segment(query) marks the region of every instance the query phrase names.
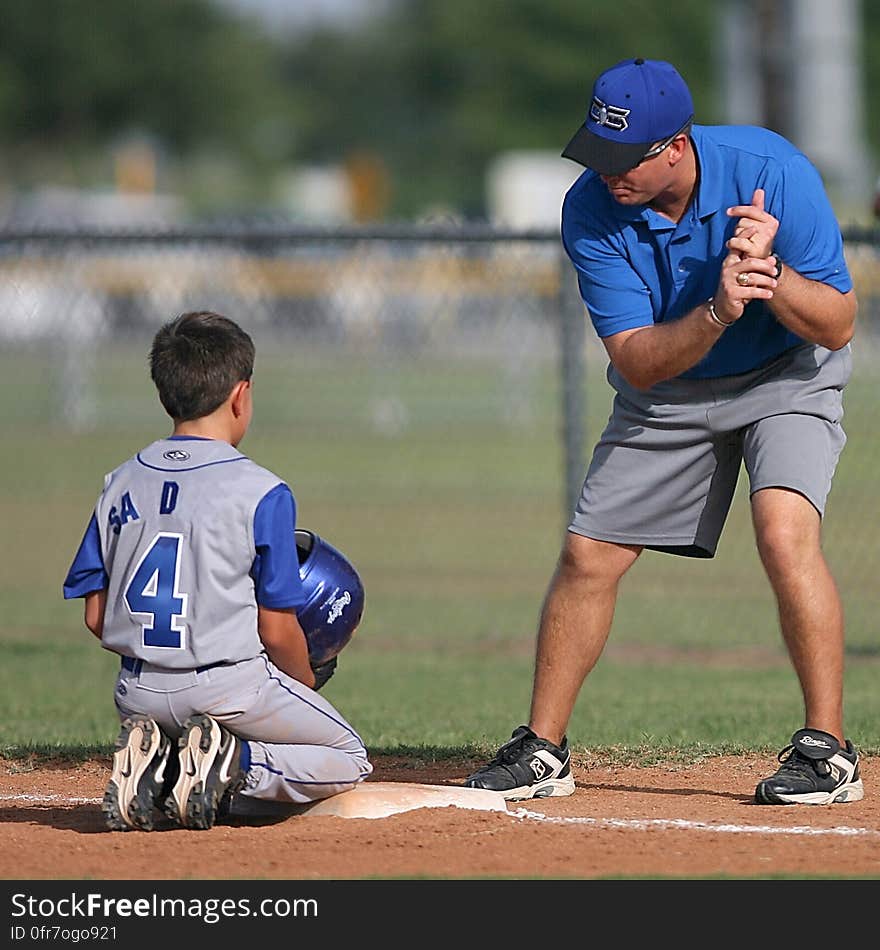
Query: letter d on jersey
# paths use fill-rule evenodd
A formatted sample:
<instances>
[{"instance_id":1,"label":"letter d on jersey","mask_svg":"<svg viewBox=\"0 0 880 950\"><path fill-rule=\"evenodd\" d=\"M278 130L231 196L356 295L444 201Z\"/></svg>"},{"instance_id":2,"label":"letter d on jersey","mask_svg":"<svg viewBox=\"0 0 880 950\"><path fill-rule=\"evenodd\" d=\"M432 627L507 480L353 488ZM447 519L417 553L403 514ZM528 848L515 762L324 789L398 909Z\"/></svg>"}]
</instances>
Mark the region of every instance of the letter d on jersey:
<instances>
[{"instance_id":1,"label":"letter d on jersey","mask_svg":"<svg viewBox=\"0 0 880 950\"><path fill-rule=\"evenodd\" d=\"M165 481L163 484L159 510L160 514L170 514L176 506L179 491L179 487L178 483L171 481Z\"/></svg>"}]
</instances>

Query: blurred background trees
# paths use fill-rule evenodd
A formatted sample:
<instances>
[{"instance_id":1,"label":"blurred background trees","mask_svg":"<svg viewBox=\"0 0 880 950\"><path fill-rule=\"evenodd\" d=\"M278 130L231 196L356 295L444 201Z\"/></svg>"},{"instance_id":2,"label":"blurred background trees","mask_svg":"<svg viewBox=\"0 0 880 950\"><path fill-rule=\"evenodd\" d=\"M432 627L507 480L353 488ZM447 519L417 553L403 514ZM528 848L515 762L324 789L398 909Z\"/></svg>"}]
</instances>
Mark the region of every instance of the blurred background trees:
<instances>
[{"instance_id":1,"label":"blurred background trees","mask_svg":"<svg viewBox=\"0 0 880 950\"><path fill-rule=\"evenodd\" d=\"M127 169L118 167L132 142L149 146L157 159L156 176L180 170L206 156L235 165L252 176L290 157L290 143L284 139L289 95L280 77L278 50L269 37L207 0L152 0L148 3L105 0L0 0L0 141L4 184L22 189L49 182L59 186L92 186L125 178ZM141 186L154 184L144 170Z\"/></svg>"},{"instance_id":2,"label":"blurred background trees","mask_svg":"<svg viewBox=\"0 0 880 950\"><path fill-rule=\"evenodd\" d=\"M682 0L674 5L621 2L589 5L568 0L442 0L412 0L399 4L356 34L324 31L304 38L285 51L284 66L288 86L300 102L302 152L329 161L337 151L367 150L380 153L392 169L396 207L403 213L415 213L429 201L456 207L467 217L483 212L485 168L496 153L511 149L561 149L584 117L597 64L609 65L640 49L650 56L673 59L692 81L702 114L713 111L710 31L712 4L699 0ZM632 27L636 7L640 11L638 37L634 38ZM585 6L595 7L586 17Z\"/></svg>"},{"instance_id":3,"label":"blurred background trees","mask_svg":"<svg viewBox=\"0 0 880 950\"><path fill-rule=\"evenodd\" d=\"M356 219L417 218L440 208L467 219L486 216L486 170L497 155L514 149L558 152L584 116L594 73L628 55L673 60L691 84L701 122L726 121L719 64L723 55L723 0L678 0L674 4L629 0L607 3L561 0L352 0L357 17L300 19L294 30L259 16L260 0L153 0L148 4L105 0L0 0L0 170L7 195L45 186L172 192L182 196L191 215L281 214L296 208L289 198L291 178L301 169L342 168L354 184ZM872 157L880 145L880 106L868 92L880 82L880 0L862 0L859 7L866 136ZM740 0L739 8L760 12L763 0ZM777 43L788 36L783 16Z\"/></svg>"}]
</instances>

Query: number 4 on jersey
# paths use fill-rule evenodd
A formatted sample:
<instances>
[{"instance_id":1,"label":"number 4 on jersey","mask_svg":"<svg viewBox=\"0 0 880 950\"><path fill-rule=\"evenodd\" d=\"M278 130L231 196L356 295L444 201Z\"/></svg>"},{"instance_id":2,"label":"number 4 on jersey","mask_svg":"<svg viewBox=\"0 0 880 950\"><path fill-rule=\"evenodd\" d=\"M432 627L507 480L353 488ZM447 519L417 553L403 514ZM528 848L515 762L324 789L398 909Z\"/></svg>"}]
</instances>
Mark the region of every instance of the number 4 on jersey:
<instances>
[{"instance_id":1,"label":"number 4 on jersey","mask_svg":"<svg viewBox=\"0 0 880 950\"><path fill-rule=\"evenodd\" d=\"M159 533L139 563L125 591L125 600L130 613L138 620L145 616L150 620L141 623L144 646L182 649L185 626L179 619L186 616L187 601L188 595L178 590L182 539L181 534Z\"/></svg>"}]
</instances>

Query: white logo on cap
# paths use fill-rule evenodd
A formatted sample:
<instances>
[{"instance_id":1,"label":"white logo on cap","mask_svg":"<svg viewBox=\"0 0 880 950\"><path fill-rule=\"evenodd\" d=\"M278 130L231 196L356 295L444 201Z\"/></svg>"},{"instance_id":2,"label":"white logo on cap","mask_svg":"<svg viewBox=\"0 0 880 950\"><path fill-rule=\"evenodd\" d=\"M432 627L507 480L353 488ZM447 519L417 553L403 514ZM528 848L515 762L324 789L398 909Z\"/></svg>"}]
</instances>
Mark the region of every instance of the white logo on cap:
<instances>
[{"instance_id":1,"label":"white logo on cap","mask_svg":"<svg viewBox=\"0 0 880 950\"><path fill-rule=\"evenodd\" d=\"M590 118L599 124L616 131L624 131L628 126L627 117L632 110L609 105L594 96L591 103L590 112Z\"/></svg>"},{"instance_id":2,"label":"white logo on cap","mask_svg":"<svg viewBox=\"0 0 880 950\"><path fill-rule=\"evenodd\" d=\"M341 596L331 601L327 623L331 624L342 615L343 609L353 601L349 592L345 591Z\"/></svg>"}]
</instances>

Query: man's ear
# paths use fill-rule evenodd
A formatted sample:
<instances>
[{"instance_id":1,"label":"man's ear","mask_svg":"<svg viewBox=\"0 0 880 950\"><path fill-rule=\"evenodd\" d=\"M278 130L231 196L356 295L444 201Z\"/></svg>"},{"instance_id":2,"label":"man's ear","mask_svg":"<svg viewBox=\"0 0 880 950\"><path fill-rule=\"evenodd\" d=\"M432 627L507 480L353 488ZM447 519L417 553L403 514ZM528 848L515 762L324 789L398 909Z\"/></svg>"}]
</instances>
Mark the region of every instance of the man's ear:
<instances>
[{"instance_id":1,"label":"man's ear","mask_svg":"<svg viewBox=\"0 0 880 950\"><path fill-rule=\"evenodd\" d=\"M689 137L685 135L680 135L673 140L668 149L669 161L670 165L677 165L686 154L689 142Z\"/></svg>"},{"instance_id":2,"label":"man's ear","mask_svg":"<svg viewBox=\"0 0 880 950\"><path fill-rule=\"evenodd\" d=\"M236 418L242 415L244 411L244 401L250 389L251 384L250 380L241 380L234 386L229 398L231 410Z\"/></svg>"}]
</instances>

